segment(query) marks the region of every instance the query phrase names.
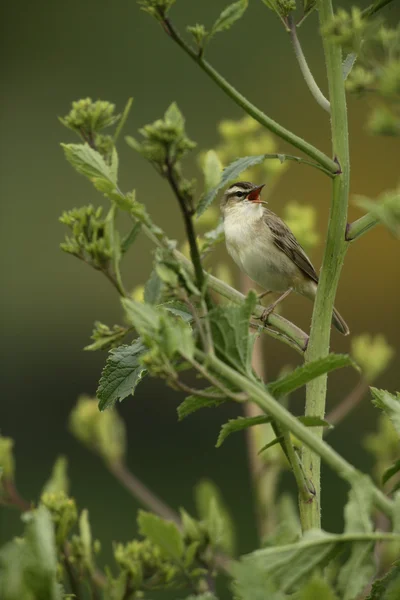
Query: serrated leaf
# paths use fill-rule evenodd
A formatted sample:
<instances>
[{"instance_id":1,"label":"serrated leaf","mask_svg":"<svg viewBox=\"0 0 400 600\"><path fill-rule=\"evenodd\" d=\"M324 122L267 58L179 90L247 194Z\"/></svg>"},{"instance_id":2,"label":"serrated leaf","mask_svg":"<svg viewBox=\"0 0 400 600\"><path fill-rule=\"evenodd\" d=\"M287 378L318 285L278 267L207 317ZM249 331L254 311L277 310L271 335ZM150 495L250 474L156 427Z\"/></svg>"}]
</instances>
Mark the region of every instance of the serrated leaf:
<instances>
[{"instance_id":1,"label":"serrated leaf","mask_svg":"<svg viewBox=\"0 0 400 600\"><path fill-rule=\"evenodd\" d=\"M345 366L355 366L354 362L349 355L339 354L331 354L323 358L306 364L299 367L287 375L267 385L267 389L275 399L289 394L319 376Z\"/></svg>"},{"instance_id":2,"label":"serrated leaf","mask_svg":"<svg viewBox=\"0 0 400 600\"><path fill-rule=\"evenodd\" d=\"M217 448L220 447L229 435L235 432L241 431L250 427L271 422L271 418L266 415L258 415L254 417L239 417L230 420L222 426L218 438L216 445Z\"/></svg>"},{"instance_id":3,"label":"serrated leaf","mask_svg":"<svg viewBox=\"0 0 400 600\"><path fill-rule=\"evenodd\" d=\"M340 600L357 600L365 587L370 582L376 571L376 566L373 551L375 544L374 542L356 542L353 545L350 557L346 563L341 569L339 575L337 585L342 594Z\"/></svg>"},{"instance_id":4,"label":"serrated leaf","mask_svg":"<svg viewBox=\"0 0 400 600\"><path fill-rule=\"evenodd\" d=\"M239 371L247 375L252 375L251 359L254 339L249 332L249 321L257 301L257 298L254 292L249 292L248 296L241 305L229 305L212 309L209 313L210 325L215 349L218 355Z\"/></svg>"},{"instance_id":5,"label":"serrated leaf","mask_svg":"<svg viewBox=\"0 0 400 600\"><path fill-rule=\"evenodd\" d=\"M222 550L230 556L235 552L236 539L234 522L218 487L211 480L202 480L195 486L195 498L197 510L199 516L206 526L208 535L213 546Z\"/></svg>"},{"instance_id":6,"label":"serrated leaf","mask_svg":"<svg viewBox=\"0 0 400 600\"><path fill-rule=\"evenodd\" d=\"M271 441L262 447L258 452L258 454L260 454L268 449L273 446L280 443L284 438L282 437L284 436L280 436L277 438L275 438Z\"/></svg>"},{"instance_id":7,"label":"serrated leaf","mask_svg":"<svg viewBox=\"0 0 400 600\"><path fill-rule=\"evenodd\" d=\"M166 310L172 314L181 318L186 322L190 323L193 319L192 314L188 310L185 304L181 302L177 301L170 301L160 305Z\"/></svg>"},{"instance_id":8,"label":"serrated leaf","mask_svg":"<svg viewBox=\"0 0 400 600\"><path fill-rule=\"evenodd\" d=\"M217 33L230 28L237 20L241 18L245 11L248 5L248 0L239 0L226 7L215 22L212 27L209 36L210 38Z\"/></svg>"},{"instance_id":9,"label":"serrated leaf","mask_svg":"<svg viewBox=\"0 0 400 600\"><path fill-rule=\"evenodd\" d=\"M231 572L234 578L233 585L234 597L243 600L284 600L288 597L278 590L268 573L267 573L257 565L253 564L245 564L242 562L236 562L232 567Z\"/></svg>"},{"instance_id":10,"label":"serrated leaf","mask_svg":"<svg viewBox=\"0 0 400 600\"><path fill-rule=\"evenodd\" d=\"M144 302L151 304L157 304L161 298L163 286L163 283L156 271L153 271L150 277L145 286L144 291Z\"/></svg>"},{"instance_id":11,"label":"serrated leaf","mask_svg":"<svg viewBox=\"0 0 400 600\"><path fill-rule=\"evenodd\" d=\"M184 544L182 535L179 531L175 523L161 519L161 518L151 513L140 510L137 519L140 534L150 540L162 550L164 554L176 562L180 563L184 552Z\"/></svg>"},{"instance_id":12,"label":"serrated leaf","mask_svg":"<svg viewBox=\"0 0 400 600\"><path fill-rule=\"evenodd\" d=\"M400 597L400 562L399 560L394 563L392 567L382 578L375 581L372 586L372 590L366 600L395 600Z\"/></svg>"},{"instance_id":13,"label":"serrated leaf","mask_svg":"<svg viewBox=\"0 0 400 600\"><path fill-rule=\"evenodd\" d=\"M227 400L223 398L207 398L203 396L193 395L189 396L177 407L178 417L181 422L184 418L202 408L208 407L214 407L224 403ZM218 393L218 389L213 387L210 387L203 390L210 393Z\"/></svg>"},{"instance_id":14,"label":"serrated leaf","mask_svg":"<svg viewBox=\"0 0 400 600\"><path fill-rule=\"evenodd\" d=\"M345 533L369 533L373 531L373 524L371 518L373 503L373 488L372 483L369 477L365 475L357 475L352 485L349 495L349 500L344 509L345 527Z\"/></svg>"},{"instance_id":15,"label":"serrated leaf","mask_svg":"<svg viewBox=\"0 0 400 600\"><path fill-rule=\"evenodd\" d=\"M222 165L217 154L214 150L211 150L206 153L204 161L203 169L204 179L204 186L206 194L212 189L217 186L221 178L223 169Z\"/></svg>"},{"instance_id":16,"label":"serrated leaf","mask_svg":"<svg viewBox=\"0 0 400 600\"><path fill-rule=\"evenodd\" d=\"M141 230L142 226L141 222L136 222L133 226L130 232L124 238L121 243L121 253L124 255L135 241Z\"/></svg>"},{"instance_id":17,"label":"serrated leaf","mask_svg":"<svg viewBox=\"0 0 400 600\"><path fill-rule=\"evenodd\" d=\"M110 167L105 161L102 155L87 144L61 144L64 150L65 156L69 163L81 174L91 179L98 180L105 180L105 185L110 182L114 187L117 182L114 164L114 171Z\"/></svg>"},{"instance_id":18,"label":"serrated leaf","mask_svg":"<svg viewBox=\"0 0 400 600\"><path fill-rule=\"evenodd\" d=\"M392 477L397 473L400 471L400 459L399 459L390 467L385 470L382 477L382 483L383 485Z\"/></svg>"},{"instance_id":19,"label":"serrated leaf","mask_svg":"<svg viewBox=\"0 0 400 600\"><path fill-rule=\"evenodd\" d=\"M146 369L140 364L140 360L147 350L139 338L131 345L124 345L110 351L104 368L102 372L97 391L97 396L100 410L104 410L113 406L117 401L121 401L128 396L134 393L135 389L138 384L146 374Z\"/></svg>"},{"instance_id":20,"label":"serrated leaf","mask_svg":"<svg viewBox=\"0 0 400 600\"><path fill-rule=\"evenodd\" d=\"M306 415L308 416L301 416L297 417L300 422L307 427L325 427L332 428L331 424L325 420L319 417L315 416L310 416Z\"/></svg>"},{"instance_id":21,"label":"serrated leaf","mask_svg":"<svg viewBox=\"0 0 400 600\"><path fill-rule=\"evenodd\" d=\"M398 391L395 395L385 390L381 390L373 387L370 388L373 398L373 404L384 412L389 418L397 432L400 436L400 394Z\"/></svg>"},{"instance_id":22,"label":"serrated leaf","mask_svg":"<svg viewBox=\"0 0 400 600\"><path fill-rule=\"evenodd\" d=\"M223 170L221 178L218 184L206 194L201 199L197 207L196 212L197 216L201 216L205 211L211 204L220 189L221 189L231 181L235 179L244 171L250 167L260 163L264 160L266 155L262 154L263 155L249 156L237 159L229 165Z\"/></svg>"}]
</instances>

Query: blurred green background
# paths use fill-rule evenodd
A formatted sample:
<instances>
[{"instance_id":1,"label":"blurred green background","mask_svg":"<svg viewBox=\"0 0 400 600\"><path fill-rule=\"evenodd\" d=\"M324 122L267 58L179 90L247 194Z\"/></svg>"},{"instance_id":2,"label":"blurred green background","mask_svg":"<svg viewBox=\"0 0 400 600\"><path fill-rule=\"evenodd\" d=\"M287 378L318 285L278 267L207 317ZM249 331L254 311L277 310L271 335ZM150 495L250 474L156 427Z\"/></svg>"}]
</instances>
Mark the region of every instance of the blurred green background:
<instances>
[{"instance_id":1,"label":"blurred green background","mask_svg":"<svg viewBox=\"0 0 400 600\"><path fill-rule=\"evenodd\" d=\"M112 540L128 540L134 535L136 504L92 456L71 437L66 428L67 417L80 393L94 394L106 354L84 352L95 318L109 324L122 322L117 294L104 277L58 249L66 231L57 221L62 210L103 200L65 161L59 143L76 140L56 119L69 111L72 100L89 96L114 102L121 111L128 97L134 96L133 108L124 133L134 135L139 127L161 116L174 99L186 117L188 133L202 151L218 144L217 123L224 118L240 119L244 114L167 37L156 23L133 2L71 1L67 3L41 1L9 3L3 7L2 64L1 164L2 316L2 395L0 418L1 434L15 438L18 487L25 498L36 499L58 453L69 456L72 491L80 508L89 507L94 534L103 541L102 561L110 558ZM220 423L236 413L235 406L200 412L178 425L175 408L181 397L155 380L143 381L134 398L125 399L120 408L129 434L129 463L134 473L174 507L193 509L192 487L201 476L218 481L237 521L241 552L251 551L256 539L244 437L234 436L218 451L214 446ZM245 17L228 32L217 36L210 46L208 58L225 76L270 116L330 154L329 118L312 99L300 75L286 32L272 13L260 1L252 0ZM336 302L354 334L365 332L382 333L399 352L399 243L380 226L349 248ZM399 183L399 140L368 137L364 127L368 106L365 101L349 98L352 169L351 192L373 197ZM120 139L121 188L137 190L138 197L171 237L182 239L180 215L168 187L143 160ZM274 190L270 207L279 214L287 200L313 204L318 210L318 227L324 234L329 210L330 181L319 172L293 164ZM367 470L371 461L360 445L365 433L375 428L377 413L366 397L360 409L332 433L329 442L359 467ZM178 26L199 23L211 24L227 1L178 0L171 15ZM341 508L347 488L327 470L323 488L324 528L333 530L341 528ZM142 237L132 249L123 267L125 281L131 288L145 281L151 269L151 246ZM325 90L323 58L315 14L300 29L300 37L314 74ZM268 338L265 343L267 370L272 379L285 364L298 364L298 357L290 349ZM329 405L334 406L357 381L357 373L345 370L330 377ZM301 298L289 298L285 305L284 314L308 331L312 306ZM21 531L18 513L1 509L0 542ZM376 385L392 390L399 389L400 353ZM349 341L332 332L332 350L348 351ZM398 2L385 12L394 25L400 16ZM293 405L302 410L304 391L294 397ZM311 257L319 269L322 250L320 246ZM187 171L197 172L196 152ZM351 206L351 220L361 214Z\"/></svg>"}]
</instances>

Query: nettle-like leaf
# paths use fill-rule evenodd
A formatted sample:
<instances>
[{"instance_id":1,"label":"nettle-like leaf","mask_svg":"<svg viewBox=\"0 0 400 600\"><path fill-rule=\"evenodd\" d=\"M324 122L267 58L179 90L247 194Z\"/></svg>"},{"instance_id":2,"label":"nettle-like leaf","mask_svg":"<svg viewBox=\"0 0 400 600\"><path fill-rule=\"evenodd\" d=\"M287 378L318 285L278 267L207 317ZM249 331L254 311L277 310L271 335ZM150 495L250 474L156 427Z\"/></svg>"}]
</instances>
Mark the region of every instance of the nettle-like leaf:
<instances>
[{"instance_id":1,"label":"nettle-like leaf","mask_svg":"<svg viewBox=\"0 0 400 600\"><path fill-rule=\"evenodd\" d=\"M202 408L209 407L213 407L218 406L227 400L223 398L214 397L216 398L208 397L208 398L203 396L193 394L195 395L188 396L177 408L179 420L183 420L184 418ZM209 387L204 390L205 392L218 394L219 390L213 387Z\"/></svg>"},{"instance_id":2,"label":"nettle-like leaf","mask_svg":"<svg viewBox=\"0 0 400 600\"><path fill-rule=\"evenodd\" d=\"M163 287L163 282L156 271L153 271L150 277L145 286L144 291L144 302L151 304L158 304L161 298Z\"/></svg>"},{"instance_id":3,"label":"nettle-like leaf","mask_svg":"<svg viewBox=\"0 0 400 600\"><path fill-rule=\"evenodd\" d=\"M370 388L373 398L373 404L384 412L389 418L397 432L400 436L400 393L393 394L385 390L381 390L373 387Z\"/></svg>"},{"instance_id":4,"label":"nettle-like leaf","mask_svg":"<svg viewBox=\"0 0 400 600\"><path fill-rule=\"evenodd\" d=\"M108 357L100 379L97 394L100 410L104 410L113 406L118 400L121 401L128 396L134 394L135 389L138 384L146 374L146 370L141 363L140 360L147 351L141 340L137 339L131 346L125 345L111 350Z\"/></svg>"},{"instance_id":5,"label":"nettle-like leaf","mask_svg":"<svg viewBox=\"0 0 400 600\"><path fill-rule=\"evenodd\" d=\"M212 481L204 479L199 482L195 488L195 500L198 515L205 525L212 545L230 555L234 554L236 543L236 537L234 521L231 515L219 489Z\"/></svg>"},{"instance_id":6,"label":"nettle-like leaf","mask_svg":"<svg viewBox=\"0 0 400 600\"><path fill-rule=\"evenodd\" d=\"M356 365L349 355L339 354L330 354L324 358L308 363L297 368L287 375L267 385L267 389L274 398L279 398L292 392L306 384L310 381L321 375L346 366L351 366L355 367Z\"/></svg>"},{"instance_id":7,"label":"nettle-like leaf","mask_svg":"<svg viewBox=\"0 0 400 600\"><path fill-rule=\"evenodd\" d=\"M374 582L370 593L366 600L394 600L400 597L400 561L396 561L388 572L380 579Z\"/></svg>"},{"instance_id":8,"label":"nettle-like leaf","mask_svg":"<svg viewBox=\"0 0 400 600\"><path fill-rule=\"evenodd\" d=\"M350 557L346 563L341 569L338 580L338 587L342 594L343 600L355 600L374 575L376 568L373 553L374 541L364 541L354 543L351 552ZM373 524L371 518L373 506L373 487L370 478L364 475L359 475L352 486L349 495L349 500L344 510L345 522L345 533L349 534L366 533L371 533L373 530Z\"/></svg>"},{"instance_id":9,"label":"nettle-like leaf","mask_svg":"<svg viewBox=\"0 0 400 600\"><path fill-rule=\"evenodd\" d=\"M257 301L257 295L251 290L242 305L231 305L215 308L209 312L209 316L212 335L216 352L232 366L242 373L252 376L251 358L255 336L249 333L249 321Z\"/></svg>"},{"instance_id":10,"label":"nettle-like leaf","mask_svg":"<svg viewBox=\"0 0 400 600\"><path fill-rule=\"evenodd\" d=\"M114 158L114 163L113 167L107 164L102 155L85 143L86 144L61 144L64 150L65 156L69 163L74 167L76 171L92 180L103 182L106 186L108 182L114 186L117 182L117 175L116 171L117 165L117 159L115 153L113 154Z\"/></svg>"},{"instance_id":11,"label":"nettle-like leaf","mask_svg":"<svg viewBox=\"0 0 400 600\"><path fill-rule=\"evenodd\" d=\"M219 32L229 29L236 21L242 17L248 5L248 0L239 0L233 3L228 6L223 10L218 18L213 25L210 32L209 37L210 38Z\"/></svg>"},{"instance_id":12,"label":"nettle-like leaf","mask_svg":"<svg viewBox=\"0 0 400 600\"><path fill-rule=\"evenodd\" d=\"M241 431L250 427L262 424L266 424L271 422L271 418L266 415L258 415L253 417L239 417L230 420L222 426L218 438L216 445L217 448L220 447L229 435L235 432Z\"/></svg>"},{"instance_id":13,"label":"nettle-like leaf","mask_svg":"<svg viewBox=\"0 0 400 600\"><path fill-rule=\"evenodd\" d=\"M159 547L166 556L179 563L183 557L184 547L183 537L175 523L164 520L154 514L140 510L138 516L137 520L140 533Z\"/></svg>"},{"instance_id":14,"label":"nettle-like leaf","mask_svg":"<svg viewBox=\"0 0 400 600\"><path fill-rule=\"evenodd\" d=\"M384 471L382 478L382 483L383 485L388 481L396 474L400 471L400 459L399 459L391 466Z\"/></svg>"}]
</instances>

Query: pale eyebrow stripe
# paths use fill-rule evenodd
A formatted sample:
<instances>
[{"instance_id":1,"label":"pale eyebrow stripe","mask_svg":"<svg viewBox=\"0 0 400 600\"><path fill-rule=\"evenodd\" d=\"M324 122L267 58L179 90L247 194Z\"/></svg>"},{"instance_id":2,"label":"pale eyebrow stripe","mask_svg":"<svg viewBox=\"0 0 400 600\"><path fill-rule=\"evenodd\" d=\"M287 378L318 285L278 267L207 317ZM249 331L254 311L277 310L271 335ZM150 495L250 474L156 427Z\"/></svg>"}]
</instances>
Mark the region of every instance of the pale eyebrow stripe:
<instances>
[{"instance_id":1,"label":"pale eyebrow stripe","mask_svg":"<svg viewBox=\"0 0 400 600\"><path fill-rule=\"evenodd\" d=\"M246 194L250 192L252 190L245 190L237 186L236 185L233 189L228 192L228 197L229 197L233 196L237 194L237 192L242 192Z\"/></svg>"}]
</instances>

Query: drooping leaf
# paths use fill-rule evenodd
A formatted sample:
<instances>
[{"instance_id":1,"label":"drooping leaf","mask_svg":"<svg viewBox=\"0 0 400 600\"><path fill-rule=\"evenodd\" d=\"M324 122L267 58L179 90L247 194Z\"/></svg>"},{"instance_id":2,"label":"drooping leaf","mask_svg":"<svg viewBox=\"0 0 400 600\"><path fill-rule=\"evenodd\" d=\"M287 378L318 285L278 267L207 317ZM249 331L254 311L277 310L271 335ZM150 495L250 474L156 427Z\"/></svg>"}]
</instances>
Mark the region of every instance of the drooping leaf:
<instances>
[{"instance_id":1,"label":"drooping leaf","mask_svg":"<svg viewBox=\"0 0 400 600\"><path fill-rule=\"evenodd\" d=\"M146 373L146 369L140 364L140 358L146 353L146 349L139 338L130 346L124 345L110 351L100 379L97 394L100 410L104 410L113 406L118 400L121 401L129 395L134 393L136 387Z\"/></svg>"},{"instance_id":2,"label":"drooping leaf","mask_svg":"<svg viewBox=\"0 0 400 600\"><path fill-rule=\"evenodd\" d=\"M204 187L206 193L212 189L217 186L221 178L223 168L217 154L214 150L209 150L206 154L204 161L203 169L204 179Z\"/></svg>"},{"instance_id":3,"label":"drooping leaf","mask_svg":"<svg viewBox=\"0 0 400 600\"><path fill-rule=\"evenodd\" d=\"M288 597L280 591L272 580L268 573L257 564L251 563L245 564L243 561L234 563L231 572L234 578L233 585L234 597L243 600L284 600Z\"/></svg>"},{"instance_id":4,"label":"drooping leaf","mask_svg":"<svg viewBox=\"0 0 400 600\"><path fill-rule=\"evenodd\" d=\"M360 594L371 579L375 572L376 568L373 552L374 542L368 541L365 542L361 541L353 544L350 556L345 565L341 569L338 580L338 587L342 594L343 600L355 600ZM373 524L371 518L373 506L373 489L371 479L364 475L359 475L354 482L349 494L349 500L345 507L344 513L345 519L345 533L351 534L364 533L372 533L373 529Z\"/></svg>"},{"instance_id":5,"label":"drooping leaf","mask_svg":"<svg viewBox=\"0 0 400 600\"><path fill-rule=\"evenodd\" d=\"M312 416L306 415L308 416L299 416L298 419L301 423L307 427L325 427L332 428L332 425L328 422L320 417Z\"/></svg>"},{"instance_id":6,"label":"drooping leaf","mask_svg":"<svg viewBox=\"0 0 400 600\"><path fill-rule=\"evenodd\" d=\"M390 467L385 470L382 477L382 483L383 485L392 477L397 473L400 471L400 459L399 459Z\"/></svg>"},{"instance_id":7,"label":"drooping leaf","mask_svg":"<svg viewBox=\"0 0 400 600\"><path fill-rule=\"evenodd\" d=\"M71 165L81 174L93 180L97 180L104 181L104 185L111 183L114 187L117 182L116 173L111 168L106 162L101 154L86 144L62 144L66 158Z\"/></svg>"},{"instance_id":8,"label":"drooping leaf","mask_svg":"<svg viewBox=\"0 0 400 600\"><path fill-rule=\"evenodd\" d=\"M400 597L400 559L394 563L392 567L382 578L377 580L373 584L372 589L366 600L395 600Z\"/></svg>"},{"instance_id":9,"label":"drooping leaf","mask_svg":"<svg viewBox=\"0 0 400 600\"><path fill-rule=\"evenodd\" d=\"M282 436L279 437L274 439L262 447L258 452L258 454L260 454L268 449L273 446L280 443L284 438Z\"/></svg>"},{"instance_id":10,"label":"drooping leaf","mask_svg":"<svg viewBox=\"0 0 400 600\"><path fill-rule=\"evenodd\" d=\"M156 271L153 271L150 277L145 286L144 291L144 302L151 304L157 304L161 297L163 287L163 283Z\"/></svg>"},{"instance_id":11,"label":"drooping leaf","mask_svg":"<svg viewBox=\"0 0 400 600\"><path fill-rule=\"evenodd\" d=\"M218 406L226 401L226 399L217 397L213 398L209 397L209 398L199 395L191 395L186 398L178 407L177 409L179 420L181 420L196 411L206 407L213 407ZM218 388L210 387L203 390L207 392L218 394Z\"/></svg>"},{"instance_id":12,"label":"drooping leaf","mask_svg":"<svg viewBox=\"0 0 400 600\"><path fill-rule=\"evenodd\" d=\"M146 537L161 549L166 556L177 562L181 561L184 551L184 544L182 535L179 531L175 523L163 519L151 513L140 510L137 519L139 530L142 536Z\"/></svg>"},{"instance_id":13,"label":"drooping leaf","mask_svg":"<svg viewBox=\"0 0 400 600\"><path fill-rule=\"evenodd\" d=\"M355 366L354 362L349 355L339 354L330 354L324 358L308 363L297 368L287 375L267 385L267 389L275 399L289 394L319 376L345 366Z\"/></svg>"},{"instance_id":14,"label":"drooping leaf","mask_svg":"<svg viewBox=\"0 0 400 600\"><path fill-rule=\"evenodd\" d=\"M235 432L241 431L250 427L271 422L271 418L266 415L258 415L253 417L239 417L230 420L222 426L218 438L216 445L217 448L220 447L229 435Z\"/></svg>"},{"instance_id":15,"label":"drooping leaf","mask_svg":"<svg viewBox=\"0 0 400 600\"><path fill-rule=\"evenodd\" d=\"M196 213L199 216L209 207L220 189L221 189L231 181L235 179L244 171L250 167L260 163L265 159L265 155L249 156L237 159L227 167L224 169L220 180L218 184L202 197L197 207Z\"/></svg>"},{"instance_id":16,"label":"drooping leaf","mask_svg":"<svg viewBox=\"0 0 400 600\"><path fill-rule=\"evenodd\" d=\"M234 522L226 504L218 487L212 481L204 479L199 482L195 488L195 498L198 515L205 524L209 538L214 547L218 548L229 555L234 554L236 543L236 536Z\"/></svg>"},{"instance_id":17,"label":"drooping leaf","mask_svg":"<svg viewBox=\"0 0 400 600\"><path fill-rule=\"evenodd\" d=\"M254 292L249 292L248 296L241 305L231 305L215 308L209 312L209 316L212 335L216 352L239 371L247 375L252 375L251 359L254 337L249 334L249 320L256 304L257 298Z\"/></svg>"},{"instance_id":18,"label":"drooping leaf","mask_svg":"<svg viewBox=\"0 0 400 600\"><path fill-rule=\"evenodd\" d=\"M373 404L384 412L389 418L397 432L400 436L400 393L393 394L385 390L381 390L373 387L370 388L373 398Z\"/></svg>"},{"instance_id":19,"label":"drooping leaf","mask_svg":"<svg viewBox=\"0 0 400 600\"><path fill-rule=\"evenodd\" d=\"M223 10L218 18L213 25L210 32L209 36L210 38L217 33L230 28L237 20L241 18L245 11L248 5L248 0L238 0L227 7Z\"/></svg>"}]
</instances>

